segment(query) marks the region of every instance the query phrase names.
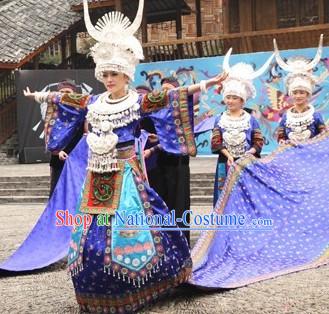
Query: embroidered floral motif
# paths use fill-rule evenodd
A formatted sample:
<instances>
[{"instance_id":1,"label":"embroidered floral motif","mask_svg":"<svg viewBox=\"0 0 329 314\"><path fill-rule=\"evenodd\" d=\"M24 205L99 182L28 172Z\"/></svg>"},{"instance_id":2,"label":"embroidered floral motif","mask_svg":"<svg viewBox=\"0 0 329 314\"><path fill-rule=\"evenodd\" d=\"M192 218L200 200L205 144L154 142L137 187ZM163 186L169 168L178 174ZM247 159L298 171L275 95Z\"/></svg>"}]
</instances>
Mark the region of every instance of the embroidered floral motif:
<instances>
[{"instance_id":1,"label":"embroidered floral motif","mask_svg":"<svg viewBox=\"0 0 329 314\"><path fill-rule=\"evenodd\" d=\"M179 88L181 89L171 90L170 93L170 97L172 98L173 114L176 132L180 146L180 151L184 154L188 154L191 156L196 156L197 151L194 138L194 134L192 130L190 122L192 119L189 112L187 100L187 88Z\"/></svg>"},{"instance_id":2,"label":"embroidered floral motif","mask_svg":"<svg viewBox=\"0 0 329 314\"><path fill-rule=\"evenodd\" d=\"M218 127L215 127L213 130L212 136L211 139L211 148L212 152L217 152L221 150L222 148L222 138L220 130Z\"/></svg>"},{"instance_id":3,"label":"embroidered floral motif","mask_svg":"<svg viewBox=\"0 0 329 314\"><path fill-rule=\"evenodd\" d=\"M153 273L157 272L162 264L163 257L165 258L161 232L157 230L132 230L131 225L127 230L115 231L114 226L108 226L106 234L106 245L104 257L104 271L112 274L118 278L138 286L143 285L151 277ZM154 214L149 200L148 195L145 191L144 178L137 173L133 172L133 180L142 205L141 212L148 217ZM131 238L128 246L122 238Z\"/></svg>"},{"instance_id":4,"label":"embroidered floral motif","mask_svg":"<svg viewBox=\"0 0 329 314\"><path fill-rule=\"evenodd\" d=\"M76 293L77 300L82 310L94 312L99 311L99 313L122 313L136 311L141 307L148 303L152 303L161 296L170 293L173 288L185 282L187 282L191 275L192 269L191 259L190 261L189 259L176 276L166 280L162 280L149 286L142 287L137 290L124 294L119 297L112 297L108 295L98 295L82 293Z\"/></svg>"},{"instance_id":5,"label":"embroidered floral motif","mask_svg":"<svg viewBox=\"0 0 329 314\"><path fill-rule=\"evenodd\" d=\"M85 213L96 214L104 213L113 214L118 207L122 182L122 171L110 173L97 174L89 171L87 175L86 181L83 193L82 202L81 201L80 211Z\"/></svg>"},{"instance_id":6,"label":"embroidered floral motif","mask_svg":"<svg viewBox=\"0 0 329 314\"><path fill-rule=\"evenodd\" d=\"M152 112L160 109L166 106L168 102L168 97L166 92L162 92L157 96L156 96L151 93L148 94L144 96L142 103L142 111L146 113Z\"/></svg>"},{"instance_id":7,"label":"embroidered floral motif","mask_svg":"<svg viewBox=\"0 0 329 314\"><path fill-rule=\"evenodd\" d=\"M76 94L72 94L66 93L62 95L61 96L60 102L67 105L77 108L86 108L87 105L89 101L90 97L89 95Z\"/></svg>"}]
</instances>

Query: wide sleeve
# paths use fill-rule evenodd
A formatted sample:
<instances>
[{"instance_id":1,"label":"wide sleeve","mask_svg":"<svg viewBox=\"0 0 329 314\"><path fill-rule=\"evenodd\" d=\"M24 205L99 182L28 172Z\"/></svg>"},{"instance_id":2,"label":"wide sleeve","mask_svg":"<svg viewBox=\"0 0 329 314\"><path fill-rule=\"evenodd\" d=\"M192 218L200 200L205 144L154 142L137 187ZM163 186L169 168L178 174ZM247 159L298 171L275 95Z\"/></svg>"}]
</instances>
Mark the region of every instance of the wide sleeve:
<instances>
[{"instance_id":1,"label":"wide sleeve","mask_svg":"<svg viewBox=\"0 0 329 314\"><path fill-rule=\"evenodd\" d=\"M325 131L326 129L325 123L323 118L321 114L319 112L315 112L314 115L314 121L316 128L317 134L319 134Z\"/></svg>"},{"instance_id":2,"label":"wide sleeve","mask_svg":"<svg viewBox=\"0 0 329 314\"><path fill-rule=\"evenodd\" d=\"M219 123L220 116L217 116L215 120L213 130L212 128L211 145L211 149L212 153L217 154L221 153L221 150L225 148L223 145L223 140L221 128L218 125L218 121Z\"/></svg>"},{"instance_id":3,"label":"wide sleeve","mask_svg":"<svg viewBox=\"0 0 329 314\"><path fill-rule=\"evenodd\" d=\"M195 156L197 151L194 138L193 127L193 102L192 98L188 96L188 92L187 88L181 87L182 88L173 89L167 92L162 92L156 97L152 94L144 95L141 101L141 118L148 117L153 121L159 140L161 146L163 150L169 153Z\"/></svg>"},{"instance_id":4,"label":"wide sleeve","mask_svg":"<svg viewBox=\"0 0 329 314\"><path fill-rule=\"evenodd\" d=\"M51 152L58 152L65 149L76 135L80 132L84 122L87 109L87 105L90 100L91 96L76 94L70 94L50 93L47 100L48 103L45 121L46 149Z\"/></svg>"},{"instance_id":5,"label":"wide sleeve","mask_svg":"<svg viewBox=\"0 0 329 314\"><path fill-rule=\"evenodd\" d=\"M251 134L252 146L256 151L256 156L260 157L260 154L262 150L262 148L264 144L264 139L258 122L254 117L250 117L252 118L251 123L252 130Z\"/></svg>"}]
</instances>

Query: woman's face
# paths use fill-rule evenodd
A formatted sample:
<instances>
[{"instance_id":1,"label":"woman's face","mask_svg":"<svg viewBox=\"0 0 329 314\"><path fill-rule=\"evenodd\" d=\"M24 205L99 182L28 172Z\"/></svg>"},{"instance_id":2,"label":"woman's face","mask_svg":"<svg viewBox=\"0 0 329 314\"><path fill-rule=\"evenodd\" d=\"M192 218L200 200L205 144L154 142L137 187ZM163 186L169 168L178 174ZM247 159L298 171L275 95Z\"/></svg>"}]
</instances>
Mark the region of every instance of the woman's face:
<instances>
[{"instance_id":1,"label":"woman's face","mask_svg":"<svg viewBox=\"0 0 329 314\"><path fill-rule=\"evenodd\" d=\"M226 95L224 99L224 103L226 104L229 111L235 111L240 110L243 106L244 102L242 98L234 95Z\"/></svg>"},{"instance_id":2,"label":"woman's face","mask_svg":"<svg viewBox=\"0 0 329 314\"><path fill-rule=\"evenodd\" d=\"M294 90L292 93L292 95L293 101L295 105L303 105L308 103L309 95L310 94L306 91L302 90Z\"/></svg>"},{"instance_id":3,"label":"woman's face","mask_svg":"<svg viewBox=\"0 0 329 314\"><path fill-rule=\"evenodd\" d=\"M129 79L125 74L119 72L113 71L105 71L107 72L103 72L103 82L108 92L112 94L120 93L124 91L125 87L128 83Z\"/></svg>"}]
</instances>

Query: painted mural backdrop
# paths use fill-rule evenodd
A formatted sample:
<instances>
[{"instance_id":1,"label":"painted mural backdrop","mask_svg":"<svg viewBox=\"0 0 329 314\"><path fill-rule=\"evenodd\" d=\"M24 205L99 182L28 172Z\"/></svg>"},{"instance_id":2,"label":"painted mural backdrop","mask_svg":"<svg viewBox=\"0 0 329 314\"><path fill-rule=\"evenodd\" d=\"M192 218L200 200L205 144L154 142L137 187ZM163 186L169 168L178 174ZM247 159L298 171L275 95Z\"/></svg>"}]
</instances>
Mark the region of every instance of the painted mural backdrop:
<instances>
[{"instance_id":1,"label":"painted mural backdrop","mask_svg":"<svg viewBox=\"0 0 329 314\"><path fill-rule=\"evenodd\" d=\"M291 105L291 101L287 95L284 86L284 79L287 73L280 68L276 63L274 59L267 72L254 81L257 91L257 95L255 99L249 100L246 106L259 121L265 139L264 154L268 154L277 147L276 139L276 133L278 125L282 115ZM161 89L160 82L163 77L171 76L175 76L178 80L181 86L185 86L201 80L210 78L222 71L222 63L224 56L214 57L142 64L137 68L135 82L137 89L144 92ZM324 47L321 61L314 70L314 74L319 77L319 84L317 85L313 96L311 102L314 106L324 117L326 124L329 124L329 47ZM207 94L203 94L195 95L194 102L197 103L195 115L195 121L196 125L205 118L220 114L225 108L222 102L222 97L217 91L216 86L208 90ZM262 66L272 52L259 53L233 55L230 60L231 66L238 62L245 62L253 64L256 69ZM199 155L207 155L211 154L210 147L210 141L211 131L207 131L196 136ZM312 60L316 52L316 48L309 48L307 49L291 50L281 51L281 55L284 59L293 56L301 55Z\"/></svg>"}]
</instances>

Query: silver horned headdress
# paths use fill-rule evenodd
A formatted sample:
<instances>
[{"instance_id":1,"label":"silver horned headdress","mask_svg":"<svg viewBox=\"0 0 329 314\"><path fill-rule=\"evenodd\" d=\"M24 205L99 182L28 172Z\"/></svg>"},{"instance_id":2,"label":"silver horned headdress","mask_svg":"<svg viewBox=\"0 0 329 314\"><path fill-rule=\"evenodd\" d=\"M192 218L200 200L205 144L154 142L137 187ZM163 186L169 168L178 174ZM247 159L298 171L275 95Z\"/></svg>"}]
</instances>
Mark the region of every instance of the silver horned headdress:
<instances>
[{"instance_id":1,"label":"silver horned headdress","mask_svg":"<svg viewBox=\"0 0 329 314\"><path fill-rule=\"evenodd\" d=\"M323 41L323 34L320 35L318 50L313 60L309 61L304 57L294 57L289 59L285 61L281 58L279 50L277 44L276 39L273 39L275 57L278 64L281 68L289 73L286 78L286 87L290 96L294 90L302 90L306 91L311 95L315 86L317 79L312 73L312 69L318 64L321 58L322 53Z\"/></svg>"},{"instance_id":2,"label":"silver horned headdress","mask_svg":"<svg viewBox=\"0 0 329 314\"><path fill-rule=\"evenodd\" d=\"M246 102L250 98L254 98L256 95L256 90L254 86L252 81L256 78L262 75L268 68L274 56L274 54L269 57L262 67L255 71L251 65L243 62L240 62L231 67L230 68L229 61L232 51L231 47L226 54L223 61L223 70L228 73L228 77L223 83L223 97L230 95L234 95L242 98Z\"/></svg>"},{"instance_id":3,"label":"silver horned headdress","mask_svg":"<svg viewBox=\"0 0 329 314\"><path fill-rule=\"evenodd\" d=\"M96 64L95 75L98 80L102 81L103 72L108 71L114 71L124 73L133 81L136 66L137 66L140 60L144 59L142 46L138 39L134 35L139 28L142 20L144 4L144 0L140 0L137 14L135 19L132 24L129 19L120 12L117 11L108 13L98 20L95 26L93 26L90 19L87 0L83 0L84 10L84 19L87 30L90 36L98 42L91 48L91 54Z\"/></svg>"}]
</instances>

